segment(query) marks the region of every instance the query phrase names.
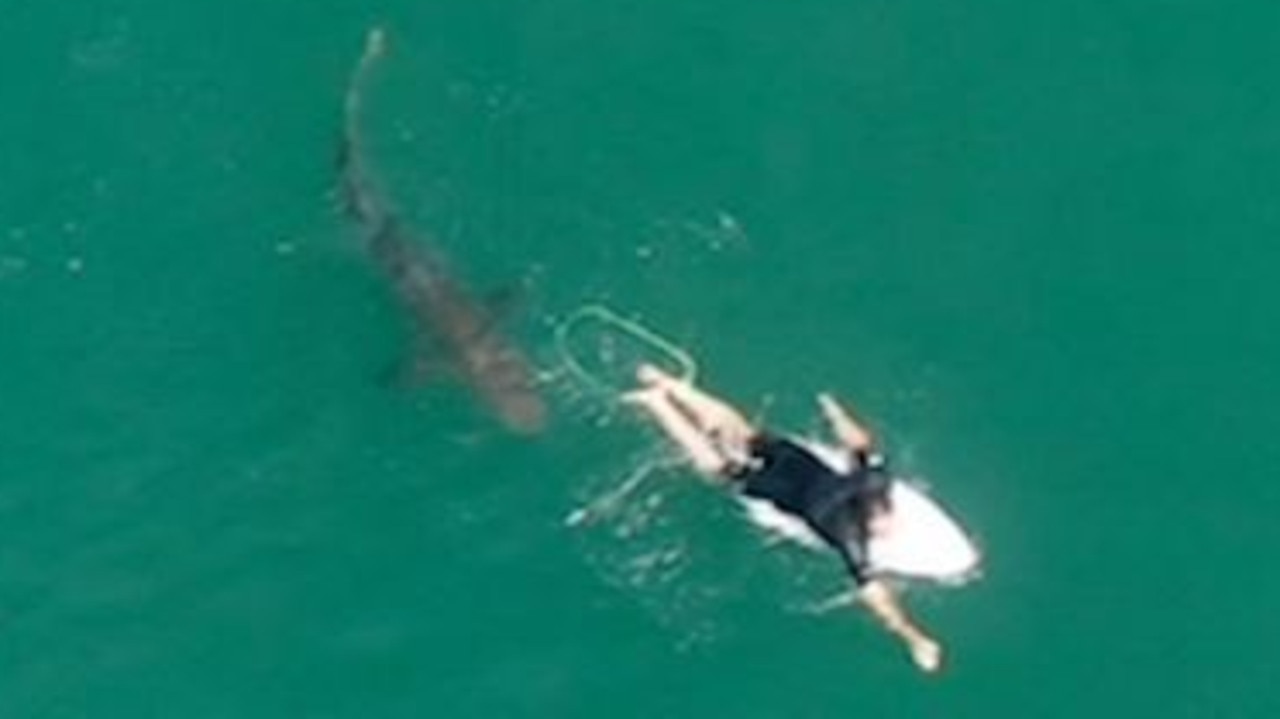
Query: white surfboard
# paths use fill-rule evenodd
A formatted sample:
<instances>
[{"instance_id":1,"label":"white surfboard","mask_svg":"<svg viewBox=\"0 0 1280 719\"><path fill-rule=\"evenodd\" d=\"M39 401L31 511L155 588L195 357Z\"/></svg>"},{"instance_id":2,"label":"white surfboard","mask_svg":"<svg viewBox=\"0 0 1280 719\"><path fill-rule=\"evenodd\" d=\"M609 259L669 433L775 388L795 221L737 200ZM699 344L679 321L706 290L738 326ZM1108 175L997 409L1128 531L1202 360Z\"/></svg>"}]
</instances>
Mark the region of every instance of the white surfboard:
<instances>
[{"instance_id":1,"label":"white surfboard","mask_svg":"<svg viewBox=\"0 0 1280 719\"><path fill-rule=\"evenodd\" d=\"M892 511L889 533L869 539L867 549L870 567L873 571L904 577L946 582L962 582L975 575L981 560L980 552L958 523L936 502L920 489L903 480L895 479L889 488ZM822 541L801 522L778 511L769 502L744 498L744 503L753 521L790 539L811 546L822 546ZM840 471L848 471L850 458L845 450L801 439L796 439L822 460Z\"/></svg>"}]
</instances>

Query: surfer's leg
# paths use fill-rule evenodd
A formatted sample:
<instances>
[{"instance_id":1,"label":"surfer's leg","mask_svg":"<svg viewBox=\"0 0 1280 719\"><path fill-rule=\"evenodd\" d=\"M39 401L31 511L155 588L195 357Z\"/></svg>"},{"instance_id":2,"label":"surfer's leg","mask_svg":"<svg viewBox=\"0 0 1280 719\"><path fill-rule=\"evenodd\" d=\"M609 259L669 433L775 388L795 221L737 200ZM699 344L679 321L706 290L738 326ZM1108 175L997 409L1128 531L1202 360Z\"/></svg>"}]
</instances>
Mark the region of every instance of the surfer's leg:
<instances>
[{"instance_id":1,"label":"surfer's leg","mask_svg":"<svg viewBox=\"0 0 1280 719\"><path fill-rule=\"evenodd\" d=\"M702 431L681 408L677 406L663 388L647 387L624 395L623 400L644 410L654 419L667 437L679 445L698 471L712 479L719 479L724 477L730 461L720 452L712 438Z\"/></svg>"},{"instance_id":2,"label":"surfer's leg","mask_svg":"<svg viewBox=\"0 0 1280 719\"><path fill-rule=\"evenodd\" d=\"M637 379L647 386L664 390L702 432L731 446L734 451L741 450L757 431L739 412L727 403L694 386L690 382L676 378L651 365L642 365L637 371Z\"/></svg>"}]
</instances>

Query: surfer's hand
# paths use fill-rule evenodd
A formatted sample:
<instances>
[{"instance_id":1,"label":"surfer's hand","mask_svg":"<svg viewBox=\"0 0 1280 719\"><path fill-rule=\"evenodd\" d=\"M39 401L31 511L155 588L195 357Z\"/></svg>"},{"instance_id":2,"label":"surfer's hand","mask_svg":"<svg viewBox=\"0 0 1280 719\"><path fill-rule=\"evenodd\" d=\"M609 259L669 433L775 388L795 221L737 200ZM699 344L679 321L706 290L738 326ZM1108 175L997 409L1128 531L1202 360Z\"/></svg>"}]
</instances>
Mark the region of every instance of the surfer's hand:
<instances>
[{"instance_id":1,"label":"surfer's hand","mask_svg":"<svg viewBox=\"0 0 1280 719\"><path fill-rule=\"evenodd\" d=\"M925 637L919 637L910 642L909 648L913 661L923 671L930 673L940 670L942 659L942 648L937 642Z\"/></svg>"},{"instance_id":2,"label":"surfer's hand","mask_svg":"<svg viewBox=\"0 0 1280 719\"><path fill-rule=\"evenodd\" d=\"M826 392L822 392L817 395L817 400L824 417L833 425L837 425L842 419L843 411L832 395Z\"/></svg>"},{"instance_id":3,"label":"surfer's hand","mask_svg":"<svg viewBox=\"0 0 1280 719\"><path fill-rule=\"evenodd\" d=\"M817 400L823 414L829 423L835 435L849 447L855 450L868 450L872 444L871 434L854 420L850 415L836 400L830 393L822 392L817 395Z\"/></svg>"}]
</instances>

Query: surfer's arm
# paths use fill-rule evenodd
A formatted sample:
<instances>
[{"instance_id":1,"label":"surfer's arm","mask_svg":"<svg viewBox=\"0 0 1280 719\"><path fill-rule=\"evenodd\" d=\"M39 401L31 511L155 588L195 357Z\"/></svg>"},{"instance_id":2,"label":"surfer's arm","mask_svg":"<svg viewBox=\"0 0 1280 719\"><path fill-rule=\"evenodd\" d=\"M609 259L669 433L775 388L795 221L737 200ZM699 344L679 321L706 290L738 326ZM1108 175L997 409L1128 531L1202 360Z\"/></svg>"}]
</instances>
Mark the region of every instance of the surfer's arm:
<instances>
[{"instance_id":1,"label":"surfer's arm","mask_svg":"<svg viewBox=\"0 0 1280 719\"><path fill-rule=\"evenodd\" d=\"M890 632L903 641L917 666L925 672L934 672L940 668L942 655L941 646L914 623L901 605L892 589L881 580L871 579L860 587L858 591L859 599L876 619Z\"/></svg>"},{"instance_id":2,"label":"surfer's arm","mask_svg":"<svg viewBox=\"0 0 1280 719\"><path fill-rule=\"evenodd\" d=\"M869 431L856 422L848 412L838 404L832 395L822 392L818 397L818 402L836 437L847 446L856 451L865 451L871 449L873 438Z\"/></svg>"}]
</instances>

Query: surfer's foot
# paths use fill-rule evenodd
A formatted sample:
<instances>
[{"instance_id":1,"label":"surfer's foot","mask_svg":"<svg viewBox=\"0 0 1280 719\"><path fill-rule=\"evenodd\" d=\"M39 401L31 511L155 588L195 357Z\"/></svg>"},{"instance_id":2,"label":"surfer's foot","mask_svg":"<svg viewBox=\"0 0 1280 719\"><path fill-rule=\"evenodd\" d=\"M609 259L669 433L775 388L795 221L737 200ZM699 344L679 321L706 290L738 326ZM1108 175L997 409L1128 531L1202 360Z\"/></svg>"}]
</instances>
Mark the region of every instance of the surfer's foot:
<instances>
[{"instance_id":1,"label":"surfer's foot","mask_svg":"<svg viewBox=\"0 0 1280 719\"><path fill-rule=\"evenodd\" d=\"M643 409L649 409L660 403L667 401L665 389L657 386L647 386L638 389L632 390L622 394L619 398L621 402Z\"/></svg>"},{"instance_id":2,"label":"surfer's foot","mask_svg":"<svg viewBox=\"0 0 1280 719\"><path fill-rule=\"evenodd\" d=\"M644 385L651 387L668 387L681 381L656 366L656 365L645 363L639 366L636 371L636 375L637 381Z\"/></svg>"}]
</instances>

